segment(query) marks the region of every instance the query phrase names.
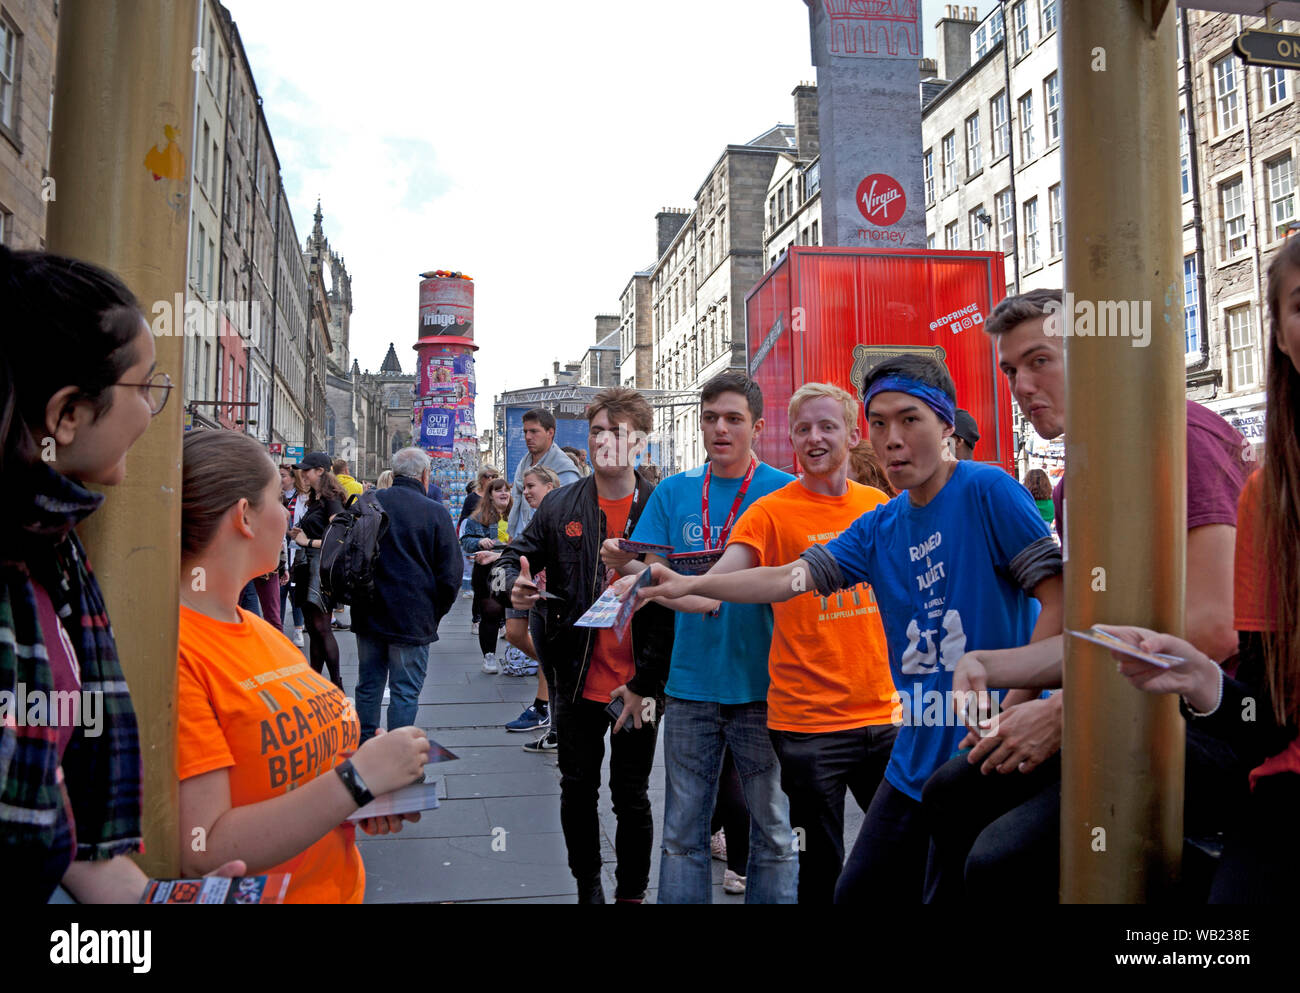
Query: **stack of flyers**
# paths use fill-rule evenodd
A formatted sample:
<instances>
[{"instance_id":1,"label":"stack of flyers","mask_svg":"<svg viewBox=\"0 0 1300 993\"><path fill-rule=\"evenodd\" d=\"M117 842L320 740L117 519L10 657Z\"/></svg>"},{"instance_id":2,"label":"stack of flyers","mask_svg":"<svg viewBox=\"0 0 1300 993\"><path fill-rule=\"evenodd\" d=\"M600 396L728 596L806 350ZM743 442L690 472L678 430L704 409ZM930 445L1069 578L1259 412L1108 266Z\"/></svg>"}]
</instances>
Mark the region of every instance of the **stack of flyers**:
<instances>
[{"instance_id":1,"label":"stack of flyers","mask_svg":"<svg viewBox=\"0 0 1300 993\"><path fill-rule=\"evenodd\" d=\"M1067 633L1073 636L1105 647L1115 652L1163 669L1168 669L1184 663L1186 659L1168 654L1147 652L1095 626L1086 632L1067 629Z\"/></svg>"},{"instance_id":2,"label":"stack of flyers","mask_svg":"<svg viewBox=\"0 0 1300 993\"><path fill-rule=\"evenodd\" d=\"M149 904L282 904L290 879L289 873L275 873L266 875L229 878L221 877L206 877L199 879L150 880L145 893L140 902Z\"/></svg>"},{"instance_id":3,"label":"stack of flyers","mask_svg":"<svg viewBox=\"0 0 1300 993\"><path fill-rule=\"evenodd\" d=\"M409 785L381 795L357 810L347 818L351 822L379 816L394 816L439 808L437 793L438 784L434 782L426 783L421 782Z\"/></svg>"},{"instance_id":4,"label":"stack of flyers","mask_svg":"<svg viewBox=\"0 0 1300 993\"><path fill-rule=\"evenodd\" d=\"M649 585L652 570L648 568L641 571L631 588L625 595L613 622L613 626L617 641L621 644L628 630L632 617L636 610L638 591Z\"/></svg>"},{"instance_id":5,"label":"stack of flyers","mask_svg":"<svg viewBox=\"0 0 1300 993\"><path fill-rule=\"evenodd\" d=\"M669 565L673 570L686 575L701 575L707 573L723 554L723 548L717 549L675 553L668 556Z\"/></svg>"},{"instance_id":6,"label":"stack of flyers","mask_svg":"<svg viewBox=\"0 0 1300 993\"><path fill-rule=\"evenodd\" d=\"M607 589L601 595L574 624L578 626L594 628L608 628L613 626L620 609L621 605L618 595L611 589Z\"/></svg>"},{"instance_id":7,"label":"stack of flyers","mask_svg":"<svg viewBox=\"0 0 1300 993\"><path fill-rule=\"evenodd\" d=\"M618 543L622 551L638 555L648 553L657 554L666 558L673 554L673 546L644 542L639 542L621 538Z\"/></svg>"}]
</instances>

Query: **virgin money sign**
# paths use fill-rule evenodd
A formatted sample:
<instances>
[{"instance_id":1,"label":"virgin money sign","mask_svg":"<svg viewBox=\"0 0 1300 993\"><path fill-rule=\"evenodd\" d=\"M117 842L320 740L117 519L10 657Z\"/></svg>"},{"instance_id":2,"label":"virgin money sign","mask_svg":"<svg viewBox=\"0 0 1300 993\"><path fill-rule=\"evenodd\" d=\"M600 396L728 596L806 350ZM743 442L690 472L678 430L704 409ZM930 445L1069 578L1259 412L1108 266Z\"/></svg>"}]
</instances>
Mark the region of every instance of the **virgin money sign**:
<instances>
[{"instance_id":1,"label":"virgin money sign","mask_svg":"<svg viewBox=\"0 0 1300 993\"><path fill-rule=\"evenodd\" d=\"M922 170L921 114L917 86L918 59L922 56L918 0L806 0L809 9L812 59L817 68L820 137L823 243L829 246L922 249L926 247Z\"/></svg>"},{"instance_id":2,"label":"virgin money sign","mask_svg":"<svg viewBox=\"0 0 1300 993\"><path fill-rule=\"evenodd\" d=\"M906 210L907 198L902 186L891 176L878 173L865 177L858 186L856 196L857 206L863 217L870 223L884 227L893 225L902 219Z\"/></svg>"}]
</instances>

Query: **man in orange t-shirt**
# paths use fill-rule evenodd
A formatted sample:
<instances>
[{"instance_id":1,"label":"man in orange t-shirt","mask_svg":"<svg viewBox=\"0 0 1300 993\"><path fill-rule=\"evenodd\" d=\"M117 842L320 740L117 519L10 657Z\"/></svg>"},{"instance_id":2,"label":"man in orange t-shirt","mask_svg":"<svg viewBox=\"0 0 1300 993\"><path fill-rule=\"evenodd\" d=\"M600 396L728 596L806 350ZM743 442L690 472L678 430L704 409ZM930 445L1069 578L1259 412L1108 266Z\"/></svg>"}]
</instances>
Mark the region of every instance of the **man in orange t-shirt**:
<instances>
[{"instance_id":1,"label":"man in orange t-shirt","mask_svg":"<svg viewBox=\"0 0 1300 993\"><path fill-rule=\"evenodd\" d=\"M768 728L781 768L781 786L790 801L790 820L799 848L798 902L831 904L843 862L844 800L847 788L865 810L882 779L898 729L893 722L896 696L890 671L885 636L872 590L865 584L824 599L813 590L773 607L774 627L769 657ZM805 476L757 500L739 519L712 574L783 564L797 559L811 544L828 542L888 499L882 491L848 480L849 452L860 440L856 401L845 391L829 384L809 383L796 392L789 403L790 437Z\"/></svg>"}]
</instances>

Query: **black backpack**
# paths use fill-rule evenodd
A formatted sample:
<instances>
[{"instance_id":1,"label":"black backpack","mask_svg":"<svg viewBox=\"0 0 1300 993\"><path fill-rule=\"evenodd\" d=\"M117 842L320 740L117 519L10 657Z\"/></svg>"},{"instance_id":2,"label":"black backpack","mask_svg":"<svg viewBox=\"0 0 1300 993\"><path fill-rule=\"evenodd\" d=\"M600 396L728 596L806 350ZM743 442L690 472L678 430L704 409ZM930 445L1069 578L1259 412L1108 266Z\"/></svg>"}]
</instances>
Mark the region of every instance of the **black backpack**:
<instances>
[{"instance_id":1,"label":"black backpack","mask_svg":"<svg viewBox=\"0 0 1300 993\"><path fill-rule=\"evenodd\" d=\"M390 526L387 516L374 490L349 499L344 510L332 519L323 537L320 561L320 584L322 592L335 604L365 604L374 598L374 582L380 542Z\"/></svg>"}]
</instances>

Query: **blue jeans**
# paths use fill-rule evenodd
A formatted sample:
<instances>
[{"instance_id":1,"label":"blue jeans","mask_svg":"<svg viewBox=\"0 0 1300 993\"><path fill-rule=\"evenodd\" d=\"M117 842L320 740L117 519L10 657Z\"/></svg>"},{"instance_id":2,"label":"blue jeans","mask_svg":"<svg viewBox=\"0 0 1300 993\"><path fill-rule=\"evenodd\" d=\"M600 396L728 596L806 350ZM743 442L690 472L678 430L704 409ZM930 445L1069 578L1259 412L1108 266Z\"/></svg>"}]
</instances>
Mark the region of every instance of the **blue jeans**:
<instances>
[{"instance_id":1,"label":"blue jeans","mask_svg":"<svg viewBox=\"0 0 1300 993\"><path fill-rule=\"evenodd\" d=\"M424 684L429 654L429 644L413 645L395 643L357 632L356 636L359 664L359 673L356 691L356 708L361 727L360 743L364 743L375 734L379 723L382 695L386 680L390 689L390 700L387 718L388 730L412 725L415 719L419 696Z\"/></svg>"},{"instance_id":2,"label":"blue jeans","mask_svg":"<svg viewBox=\"0 0 1300 993\"><path fill-rule=\"evenodd\" d=\"M767 728L765 701L733 705L668 698L664 718L664 744L666 787L662 853L657 901L662 904L711 903L710 825L720 775L724 746L729 747L741 779L750 817L750 853L747 868L746 903L796 903L798 864L790 823L788 801L780 786L780 768Z\"/></svg>"}]
</instances>

